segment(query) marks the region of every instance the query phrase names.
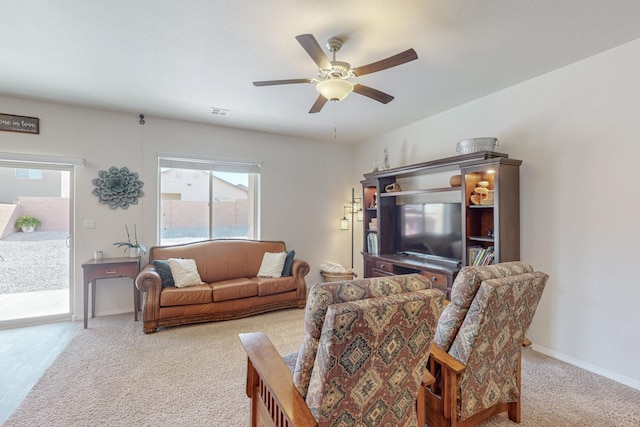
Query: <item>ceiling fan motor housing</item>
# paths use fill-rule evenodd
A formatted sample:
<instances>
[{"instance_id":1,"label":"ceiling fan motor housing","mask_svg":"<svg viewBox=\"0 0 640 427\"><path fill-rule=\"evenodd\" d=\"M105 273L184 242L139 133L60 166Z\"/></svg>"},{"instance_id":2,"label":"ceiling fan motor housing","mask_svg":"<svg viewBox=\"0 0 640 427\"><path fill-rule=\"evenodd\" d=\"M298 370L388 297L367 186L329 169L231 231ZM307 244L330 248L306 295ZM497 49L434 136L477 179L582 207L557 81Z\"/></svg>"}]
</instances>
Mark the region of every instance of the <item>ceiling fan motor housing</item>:
<instances>
[{"instance_id":1,"label":"ceiling fan motor housing","mask_svg":"<svg viewBox=\"0 0 640 427\"><path fill-rule=\"evenodd\" d=\"M351 68L349 63L340 61L331 61L332 68L328 70L320 70L319 75L320 80L324 80L334 78L344 79L354 76L351 72Z\"/></svg>"}]
</instances>

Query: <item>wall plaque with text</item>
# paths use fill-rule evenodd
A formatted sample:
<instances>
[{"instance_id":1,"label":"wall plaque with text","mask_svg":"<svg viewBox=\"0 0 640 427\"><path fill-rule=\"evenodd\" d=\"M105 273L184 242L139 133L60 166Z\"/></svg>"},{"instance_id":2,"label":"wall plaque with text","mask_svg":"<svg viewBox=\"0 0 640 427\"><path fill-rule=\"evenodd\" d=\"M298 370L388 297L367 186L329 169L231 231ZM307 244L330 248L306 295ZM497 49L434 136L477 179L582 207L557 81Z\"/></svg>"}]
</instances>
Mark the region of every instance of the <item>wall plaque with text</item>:
<instances>
[{"instance_id":1,"label":"wall plaque with text","mask_svg":"<svg viewBox=\"0 0 640 427\"><path fill-rule=\"evenodd\" d=\"M4 114L0 113L0 130L18 132L30 133L35 134L39 134L39 118Z\"/></svg>"}]
</instances>

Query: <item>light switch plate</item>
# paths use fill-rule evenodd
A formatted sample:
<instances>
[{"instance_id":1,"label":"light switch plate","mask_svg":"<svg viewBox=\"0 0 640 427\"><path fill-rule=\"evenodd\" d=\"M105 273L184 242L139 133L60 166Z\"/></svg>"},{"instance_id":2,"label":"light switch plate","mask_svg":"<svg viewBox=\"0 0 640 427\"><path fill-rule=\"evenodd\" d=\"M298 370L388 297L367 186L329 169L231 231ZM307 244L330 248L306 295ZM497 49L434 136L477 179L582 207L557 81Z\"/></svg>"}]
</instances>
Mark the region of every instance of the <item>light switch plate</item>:
<instances>
[{"instance_id":1,"label":"light switch plate","mask_svg":"<svg viewBox=\"0 0 640 427\"><path fill-rule=\"evenodd\" d=\"M85 219L84 222L84 229L95 229L96 227L96 220L94 219Z\"/></svg>"}]
</instances>

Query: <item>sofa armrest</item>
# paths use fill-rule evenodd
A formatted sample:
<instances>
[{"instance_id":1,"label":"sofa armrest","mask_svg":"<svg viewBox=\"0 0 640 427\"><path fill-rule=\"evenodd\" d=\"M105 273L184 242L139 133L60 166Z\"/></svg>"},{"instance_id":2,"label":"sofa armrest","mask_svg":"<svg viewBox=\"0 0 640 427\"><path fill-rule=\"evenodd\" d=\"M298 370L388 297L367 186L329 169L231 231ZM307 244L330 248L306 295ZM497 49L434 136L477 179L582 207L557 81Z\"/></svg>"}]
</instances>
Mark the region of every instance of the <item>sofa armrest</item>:
<instances>
[{"instance_id":1,"label":"sofa armrest","mask_svg":"<svg viewBox=\"0 0 640 427\"><path fill-rule=\"evenodd\" d=\"M296 280L298 291L298 299L306 301L307 293L307 289L306 284L305 277L310 271L310 266L306 261L294 258L292 266L291 274Z\"/></svg>"},{"instance_id":2,"label":"sofa armrest","mask_svg":"<svg viewBox=\"0 0 640 427\"><path fill-rule=\"evenodd\" d=\"M247 353L248 358L246 392L251 401L251 425L270 426L281 426L285 425L300 426L316 426L317 424L304 400L293 383L292 375L279 353L264 333L260 332L238 334L240 339Z\"/></svg>"},{"instance_id":3,"label":"sofa armrest","mask_svg":"<svg viewBox=\"0 0 640 427\"><path fill-rule=\"evenodd\" d=\"M154 264L147 264L140 272L136 278L135 283L138 290L145 293L143 312L143 321L146 323L144 327L148 330L155 330L155 326L151 326L149 322L153 322L157 320L158 312L160 308L160 297L162 289L162 283L161 278L153 265Z\"/></svg>"},{"instance_id":4,"label":"sofa armrest","mask_svg":"<svg viewBox=\"0 0 640 427\"><path fill-rule=\"evenodd\" d=\"M154 264L147 264L139 273L136 278L135 283L139 291L144 292L148 292L156 288L161 289L162 287L161 277L160 276L153 265Z\"/></svg>"}]
</instances>

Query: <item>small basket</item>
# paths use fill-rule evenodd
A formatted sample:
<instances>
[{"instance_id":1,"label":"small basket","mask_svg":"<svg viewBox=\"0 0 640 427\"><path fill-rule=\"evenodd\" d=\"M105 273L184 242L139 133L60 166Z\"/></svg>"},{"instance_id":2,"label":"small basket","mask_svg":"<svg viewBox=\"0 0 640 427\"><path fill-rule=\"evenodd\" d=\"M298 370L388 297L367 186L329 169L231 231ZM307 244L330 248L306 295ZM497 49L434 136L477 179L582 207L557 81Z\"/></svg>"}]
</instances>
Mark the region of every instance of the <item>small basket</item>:
<instances>
[{"instance_id":1,"label":"small basket","mask_svg":"<svg viewBox=\"0 0 640 427\"><path fill-rule=\"evenodd\" d=\"M496 138L488 137L481 138L475 138L463 140L457 143L456 151L462 154L467 154L482 151L494 151L494 147L498 146L498 141Z\"/></svg>"},{"instance_id":2,"label":"small basket","mask_svg":"<svg viewBox=\"0 0 640 427\"><path fill-rule=\"evenodd\" d=\"M322 271L320 273L323 278L325 282L342 281L349 280L353 280L354 276L358 275L354 272L346 272L338 273Z\"/></svg>"}]
</instances>

